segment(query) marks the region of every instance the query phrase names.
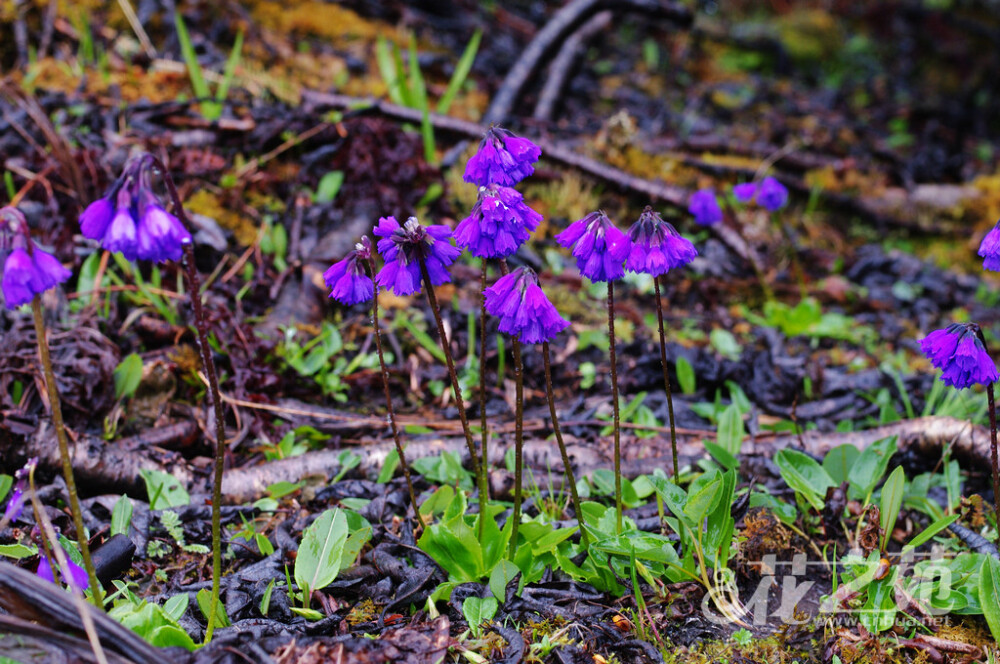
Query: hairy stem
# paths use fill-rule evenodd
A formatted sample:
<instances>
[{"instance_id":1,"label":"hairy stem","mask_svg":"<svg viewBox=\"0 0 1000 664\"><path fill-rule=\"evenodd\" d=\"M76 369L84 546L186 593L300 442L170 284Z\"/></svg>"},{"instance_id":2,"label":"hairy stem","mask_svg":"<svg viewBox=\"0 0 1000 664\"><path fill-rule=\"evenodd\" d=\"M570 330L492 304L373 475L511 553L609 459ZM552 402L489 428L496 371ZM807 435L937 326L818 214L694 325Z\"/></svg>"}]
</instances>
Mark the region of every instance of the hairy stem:
<instances>
[{"instance_id":1,"label":"hairy stem","mask_svg":"<svg viewBox=\"0 0 1000 664\"><path fill-rule=\"evenodd\" d=\"M488 260L482 257L481 287L480 298L481 302L480 319L479 374L479 395L481 438L481 447L480 452L482 481L480 485L488 492L489 487L488 470L488 439L489 435L486 408L486 353L487 349L486 332L487 313L485 307L485 294L487 279ZM479 536L481 541L484 535L485 518L481 517L479 521ZM484 505L489 502L489 496L487 492L483 501Z\"/></svg>"},{"instance_id":2,"label":"hairy stem","mask_svg":"<svg viewBox=\"0 0 1000 664\"><path fill-rule=\"evenodd\" d=\"M212 500L212 596L205 634L204 642L209 644L214 631L216 614L220 603L221 573L221 515L222 485L226 444L224 415L216 368L208 340L208 324L201 301L200 282L196 267L193 243L185 243L182 263L185 268L200 354L208 382L215 422L215 452ZM149 162L161 173L173 206L173 212L190 233L191 227L175 184L169 172L161 161L152 155L146 155Z\"/></svg>"},{"instance_id":3,"label":"hairy stem","mask_svg":"<svg viewBox=\"0 0 1000 664\"><path fill-rule=\"evenodd\" d=\"M426 296L436 322L440 342L446 361L459 415L463 428L473 470L478 479L480 496L480 513L484 516L486 503L485 497L487 493L483 480L484 476L468 422L461 389L456 373L454 361L448 341L435 292L426 266L426 262L421 256L419 263Z\"/></svg>"},{"instance_id":4,"label":"hairy stem","mask_svg":"<svg viewBox=\"0 0 1000 664\"><path fill-rule=\"evenodd\" d=\"M377 355L379 359L387 411L394 443L404 475L413 509L419 525L423 529L425 525L421 516L412 481L410 469L400 439L389 386L389 373L385 362L379 322L379 287L375 286L373 295L372 318ZM376 273L374 259L369 255L367 262L371 277L374 278Z\"/></svg>"},{"instance_id":5,"label":"hairy stem","mask_svg":"<svg viewBox=\"0 0 1000 664\"><path fill-rule=\"evenodd\" d=\"M78 542L92 592L92 602L99 608L103 609L103 597L102 588L95 572L85 528L72 466L67 435L61 411L61 403L53 370L42 312L40 296L35 294L31 302L37 344L45 380L53 424L56 434L62 464L63 474L66 483L71 513Z\"/></svg>"},{"instance_id":6,"label":"hairy stem","mask_svg":"<svg viewBox=\"0 0 1000 664\"><path fill-rule=\"evenodd\" d=\"M995 515L1000 524L1000 466L998 466L998 446L997 423L994 388L992 383L987 386L988 405L991 434L991 454Z\"/></svg>"},{"instance_id":7,"label":"hairy stem","mask_svg":"<svg viewBox=\"0 0 1000 664\"><path fill-rule=\"evenodd\" d=\"M561 432L555 404L555 398L551 370L549 343L545 341L542 345L547 397L553 430L561 455L573 506L580 527L581 541L585 549L589 548L589 543L584 516L579 498L573 468Z\"/></svg>"},{"instance_id":8,"label":"hairy stem","mask_svg":"<svg viewBox=\"0 0 1000 664\"><path fill-rule=\"evenodd\" d=\"M616 531L619 535L622 530L622 515L623 511L622 500L621 477L620 426L619 392L617 376L616 357L616 343L614 325L614 284L610 279L607 283L607 297L609 344L610 374L611 378L613 409L614 456L615 491L616 511Z\"/></svg>"},{"instance_id":9,"label":"hairy stem","mask_svg":"<svg viewBox=\"0 0 1000 664\"><path fill-rule=\"evenodd\" d=\"M676 483L679 474L678 455L673 400L666 353L666 338L659 278L654 276L654 285L658 325L660 351L666 397L667 401L673 465L673 476Z\"/></svg>"}]
</instances>

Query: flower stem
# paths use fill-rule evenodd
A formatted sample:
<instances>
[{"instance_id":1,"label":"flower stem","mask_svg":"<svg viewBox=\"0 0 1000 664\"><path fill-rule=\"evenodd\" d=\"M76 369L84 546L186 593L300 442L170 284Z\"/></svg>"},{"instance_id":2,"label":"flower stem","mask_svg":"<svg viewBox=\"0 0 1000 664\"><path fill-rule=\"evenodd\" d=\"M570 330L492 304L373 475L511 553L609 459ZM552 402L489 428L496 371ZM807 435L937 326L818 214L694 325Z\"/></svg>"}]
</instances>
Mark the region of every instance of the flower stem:
<instances>
[{"instance_id":1,"label":"flower stem","mask_svg":"<svg viewBox=\"0 0 1000 664\"><path fill-rule=\"evenodd\" d=\"M1000 522L1000 466L998 466L998 446L997 423L994 389L992 382L986 386L988 401L989 415L991 430L991 457L992 467L995 516L999 524Z\"/></svg>"},{"instance_id":2,"label":"flower stem","mask_svg":"<svg viewBox=\"0 0 1000 664\"><path fill-rule=\"evenodd\" d=\"M674 481L678 482L679 471L674 408L666 352L666 338L659 278L654 276L654 286L656 303L661 361L668 410L673 466L673 473Z\"/></svg>"},{"instance_id":3,"label":"flower stem","mask_svg":"<svg viewBox=\"0 0 1000 664\"><path fill-rule=\"evenodd\" d=\"M608 329L609 335L609 352L613 407L614 457L614 465L616 512L616 533L620 534L622 530L622 514L621 463L620 440L620 418L618 381L617 376L614 321L614 282L609 280L607 286Z\"/></svg>"},{"instance_id":4,"label":"flower stem","mask_svg":"<svg viewBox=\"0 0 1000 664\"><path fill-rule=\"evenodd\" d=\"M512 337L512 352L514 361L515 383L516 387L515 394L515 479L511 537L509 543L509 551L508 558L512 561L516 553L518 529L521 516L523 469L523 366L520 342L516 337ZM510 272L505 258L500 258L500 265L501 273L505 276Z\"/></svg>"},{"instance_id":5,"label":"flower stem","mask_svg":"<svg viewBox=\"0 0 1000 664\"><path fill-rule=\"evenodd\" d=\"M92 588L92 602L99 608L103 609L103 597L102 588L97 578L90 551L89 544L84 524L75 481L67 436L61 410L61 404L52 364L42 312L40 296L35 294L31 302L37 345L44 375L53 424L56 434L70 505L70 509L90 587Z\"/></svg>"},{"instance_id":6,"label":"flower stem","mask_svg":"<svg viewBox=\"0 0 1000 664\"><path fill-rule=\"evenodd\" d=\"M208 324L201 301L200 280L196 269L193 242L185 244L182 262L186 272L190 299L194 315L199 351L208 382L215 422L215 452L212 500L212 596L205 634L204 643L210 643L214 631L216 614L220 603L221 572L221 517L222 485L226 445L224 412L218 382L217 372L208 338ZM144 156L161 174L173 205L174 214L190 233L191 227L175 184L165 165L155 155Z\"/></svg>"},{"instance_id":7,"label":"flower stem","mask_svg":"<svg viewBox=\"0 0 1000 664\"><path fill-rule=\"evenodd\" d=\"M589 543L584 516L578 494L573 468L562 436L555 405L555 400L551 369L549 344L546 340L542 345L547 397L553 430L561 455L576 517L579 524L582 544L585 549L589 547Z\"/></svg>"},{"instance_id":8,"label":"flower stem","mask_svg":"<svg viewBox=\"0 0 1000 664\"><path fill-rule=\"evenodd\" d=\"M487 313L485 307L485 294L487 279L488 262L486 258L482 258L481 287L480 298L481 302L480 321L479 374L479 395L481 438L480 458L481 462L480 471L483 476L480 486L489 491L488 464L488 439L489 435L486 408L486 353L487 349L486 332ZM483 539L485 519L481 517L479 521L479 539ZM489 502L489 494L487 493L484 499L485 504Z\"/></svg>"},{"instance_id":9,"label":"flower stem","mask_svg":"<svg viewBox=\"0 0 1000 664\"><path fill-rule=\"evenodd\" d=\"M191 302L194 313L199 350L209 385L209 390L214 411L216 441L213 480L212 505L212 599L206 629L204 642L209 644L214 630L216 614L220 603L221 573L221 516L222 486L226 445L224 413L218 383L217 372L208 338L208 326L201 300L200 283L195 264L193 245L189 243L184 246L183 264L186 270ZM174 203L181 221L186 223L179 200L175 199ZM173 192L172 182L166 176L169 187Z\"/></svg>"},{"instance_id":10,"label":"flower stem","mask_svg":"<svg viewBox=\"0 0 1000 664\"><path fill-rule=\"evenodd\" d=\"M481 471L481 466L468 422L462 393L455 368L454 361L445 331L437 299L424 258L420 257L419 262L424 288L428 302L436 321L441 347L445 356L455 399L467 444L473 471L479 481L480 501L480 511L481 515L485 514L486 502L484 498L487 494L483 482L484 476Z\"/></svg>"},{"instance_id":11,"label":"flower stem","mask_svg":"<svg viewBox=\"0 0 1000 664\"><path fill-rule=\"evenodd\" d=\"M379 287L376 286L373 293L372 318L377 355L379 359L387 411L393 438L400 463L404 475L413 509L420 528L424 529L425 525L419 511L419 507L413 485L409 466L400 439L389 387L389 376L384 357L379 321ZM376 273L374 259L369 255L367 262L370 274L374 278Z\"/></svg>"}]
</instances>

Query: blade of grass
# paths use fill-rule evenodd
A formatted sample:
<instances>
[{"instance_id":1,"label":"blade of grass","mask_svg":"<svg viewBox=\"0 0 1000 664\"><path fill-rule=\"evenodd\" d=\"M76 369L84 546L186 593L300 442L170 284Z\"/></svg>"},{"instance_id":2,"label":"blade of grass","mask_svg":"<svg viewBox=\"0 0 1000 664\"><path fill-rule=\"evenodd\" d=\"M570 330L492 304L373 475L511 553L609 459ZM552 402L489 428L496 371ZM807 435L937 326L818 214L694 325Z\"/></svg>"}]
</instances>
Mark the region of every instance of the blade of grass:
<instances>
[{"instance_id":1,"label":"blade of grass","mask_svg":"<svg viewBox=\"0 0 1000 664\"><path fill-rule=\"evenodd\" d=\"M217 88L215 98L220 103L226 100L230 86L234 76L236 67L240 59L243 45L244 35L242 31L238 31L232 50L226 63L222 79Z\"/></svg>"},{"instance_id":2,"label":"blade of grass","mask_svg":"<svg viewBox=\"0 0 1000 664\"><path fill-rule=\"evenodd\" d=\"M218 104L207 100L211 98L211 94L199 63L192 43L181 14L174 11L175 25L182 54L187 67L193 90L196 96L201 102L203 115L210 120L213 113L217 119L217 113L221 113L221 109L214 111Z\"/></svg>"},{"instance_id":3,"label":"blade of grass","mask_svg":"<svg viewBox=\"0 0 1000 664\"><path fill-rule=\"evenodd\" d=\"M398 76L389 47L387 40L379 36L376 43L376 60L379 71L384 83L386 84L389 97L392 102L398 105L404 105L403 96L401 89L401 83Z\"/></svg>"},{"instance_id":4,"label":"blade of grass","mask_svg":"<svg viewBox=\"0 0 1000 664\"><path fill-rule=\"evenodd\" d=\"M400 324L417 340L420 345L439 361L445 362L446 360L444 353L436 342L422 329L413 324L408 317L399 317Z\"/></svg>"},{"instance_id":5,"label":"blade of grass","mask_svg":"<svg viewBox=\"0 0 1000 664\"><path fill-rule=\"evenodd\" d=\"M439 100L437 106L437 113L446 114L460 89L468 77L478 51L483 31L477 29L465 49L448 84L445 92Z\"/></svg>"}]
</instances>

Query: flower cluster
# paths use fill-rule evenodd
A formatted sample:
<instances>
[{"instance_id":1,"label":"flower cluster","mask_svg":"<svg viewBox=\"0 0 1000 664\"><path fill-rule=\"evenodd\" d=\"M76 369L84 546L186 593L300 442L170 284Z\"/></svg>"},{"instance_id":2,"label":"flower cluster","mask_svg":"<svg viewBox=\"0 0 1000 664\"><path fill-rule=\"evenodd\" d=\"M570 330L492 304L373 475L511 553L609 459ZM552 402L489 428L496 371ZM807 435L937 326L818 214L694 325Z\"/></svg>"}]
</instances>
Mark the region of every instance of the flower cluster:
<instances>
[{"instance_id":1,"label":"flower cluster","mask_svg":"<svg viewBox=\"0 0 1000 664\"><path fill-rule=\"evenodd\" d=\"M419 292L421 288L422 264L425 268L431 285L438 285L450 282L450 275L447 269L460 254L460 250L450 243L453 231L445 225L422 226L415 217L411 217L401 226L394 217L381 217L373 233L380 238L377 247L385 262L376 279L377 284L387 288L397 295L408 295Z\"/></svg>"},{"instance_id":2,"label":"flower cluster","mask_svg":"<svg viewBox=\"0 0 1000 664\"><path fill-rule=\"evenodd\" d=\"M775 212L781 209L787 204L789 198L788 189L773 177L767 176L761 183L746 183L735 185L732 193L738 202L747 203L756 198L758 204L771 212Z\"/></svg>"},{"instance_id":3,"label":"flower cluster","mask_svg":"<svg viewBox=\"0 0 1000 664\"><path fill-rule=\"evenodd\" d=\"M632 272L649 274L655 278L675 268L681 267L691 262L697 255L697 251L691 242L679 234L672 224L663 220L660 215L647 206L638 219L629 229L630 248L625 268Z\"/></svg>"},{"instance_id":4,"label":"flower cluster","mask_svg":"<svg viewBox=\"0 0 1000 664\"><path fill-rule=\"evenodd\" d=\"M331 289L329 297L337 300L346 305L352 305L371 300L374 294L374 286L371 278L366 271L366 264L370 261L372 254L372 244L367 236L363 236L361 240L351 252L342 260L335 263L323 273L325 285Z\"/></svg>"},{"instance_id":5,"label":"flower cluster","mask_svg":"<svg viewBox=\"0 0 1000 664\"><path fill-rule=\"evenodd\" d=\"M23 509L26 497L25 492L28 482L29 475L37 465L38 457L31 457L28 461L25 466L19 469L15 473L15 481L10 493L8 501L1 521L8 522L18 519Z\"/></svg>"},{"instance_id":6,"label":"flower cluster","mask_svg":"<svg viewBox=\"0 0 1000 664\"><path fill-rule=\"evenodd\" d=\"M519 267L502 277L492 286L485 291L485 305L487 312L500 318L499 329L526 344L533 344L551 341L557 334L568 326L569 322L560 316L553 304L549 301L539 284L537 274L528 267Z\"/></svg>"},{"instance_id":7,"label":"flower cluster","mask_svg":"<svg viewBox=\"0 0 1000 664\"><path fill-rule=\"evenodd\" d=\"M2 288L7 308L13 309L29 302L37 295L65 281L71 276L71 272L66 268L52 255L32 245L28 248L17 247L9 253L4 263L4 271L2 281Z\"/></svg>"},{"instance_id":8,"label":"flower cluster","mask_svg":"<svg viewBox=\"0 0 1000 664\"><path fill-rule=\"evenodd\" d=\"M926 337L920 340L921 349L935 367L943 371L941 378L944 383L961 390L976 384L989 385L1000 379L996 365L987 353L979 326L973 323L954 323L943 329L933 331Z\"/></svg>"},{"instance_id":9,"label":"flower cluster","mask_svg":"<svg viewBox=\"0 0 1000 664\"><path fill-rule=\"evenodd\" d=\"M1000 220L989 232L982 241L977 254L984 259L983 267L987 270L994 271L1000 271Z\"/></svg>"},{"instance_id":10,"label":"flower cluster","mask_svg":"<svg viewBox=\"0 0 1000 664\"><path fill-rule=\"evenodd\" d=\"M710 226L722 221L723 215L715 195L711 189L702 189L693 193L690 198L688 210L694 216L695 220L699 225Z\"/></svg>"},{"instance_id":11,"label":"flower cluster","mask_svg":"<svg viewBox=\"0 0 1000 664\"><path fill-rule=\"evenodd\" d=\"M580 273L595 282L615 281L624 275L624 262L629 253L630 245L628 237L614 225L603 211L596 211L573 223L554 238L564 248L571 248Z\"/></svg>"},{"instance_id":12,"label":"flower cluster","mask_svg":"<svg viewBox=\"0 0 1000 664\"><path fill-rule=\"evenodd\" d=\"M121 253L127 260L177 261L181 258L184 246L192 241L191 235L178 218L167 212L160 204L149 184L149 168L147 159L139 159L129 166L112 188L108 195L91 203L80 216L81 231L86 238L100 241L105 250Z\"/></svg>"},{"instance_id":13,"label":"flower cluster","mask_svg":"<svg viewBox=\"0 0 1000 664\"><path fill-rule=\"evenodd\" d=\"M510 187L491 184L480 188L479 197L470 214L455 228L455 238L458 245L467 248L473 256L484 258L497 258L511 256L530 236L543 217L527 205L519 192Z\"/></svg>"},{"instance_id":14,"label":"flower cluster","mask_svg":"<svg viewBox=\"0 0 1000 664\"><path fill-rule=\"evenodd\" d=\"M534 172L534 164L539 159L541 152L540 148L528 139L518 137L508 130L498 127L490 127L484 136L475 155L468 162L463 176L465 181L480 186L497 185L509 187L513 186Z\"/></svg>"}]
</instances>

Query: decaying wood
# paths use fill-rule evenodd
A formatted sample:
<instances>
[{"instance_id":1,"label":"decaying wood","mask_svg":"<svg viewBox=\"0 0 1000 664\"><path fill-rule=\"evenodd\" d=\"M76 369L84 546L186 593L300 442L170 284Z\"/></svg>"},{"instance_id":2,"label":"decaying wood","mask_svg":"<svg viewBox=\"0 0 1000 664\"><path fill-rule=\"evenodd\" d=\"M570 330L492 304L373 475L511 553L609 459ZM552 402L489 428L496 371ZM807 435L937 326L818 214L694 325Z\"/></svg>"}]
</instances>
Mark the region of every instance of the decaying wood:
<instances>
[{"instance_id":1,"label":"decaying wood","mask_svg":"<svg viewBox=\"0 0 1000 664\"><path fill-rule=\"evenodd\" d=\"M848 433L805 432L800 442L807 452L821 456L838 445L849 444L861 449L884 437L898 435L898 449L930 458L939 457L945 447L950 447L952 456L967 468L986 468L990 460L989 431L982 427L951 417L924 417L866 430ZM141 497L145 495L145 486L139 475L141 468L171 473L193 492L206 491L205 479L178 455L159 451L158 456L174 460L168 463L157 462L149 454L125 449L116 443L81 435L71 446L74 470L80 483L92 490L127 493ZM254 500L264 495L268 486L280 481L296 482L310 477L328 481L342 468L340 457L344 449L314 451L250 467L228 469L224 477L223 494L227 502L240 503ZM588 473L598 468L609 467L610 453L602 445L568 439L569 452L578 473ZM467 453L464 437L441 437L412 441L406 447L407 458L411 460L450 452L464 457ZM42 467L57 470L60 463L49 426L43 423L38 433L18 449L18 455L39 456ZM562 469L561 461L555 444L539 438L525 443L525 458L530 467L541 471ZM359 470L368 475L377 474L394 445L389 441L352 448L361 458ZM623 473L630 478L648 472L655 467L669 468L671 464L667 446L664 440L663 453L623 460ZM772 437L758 436L752 450L746 445L743 451L771 455L784 447L800 447L799 436L788 435ZM711 437L715 432L706 431L703 435L684 435L679 442L679 455L689 463L705 456L702 438ZM512 442L506 436L499 436L491 443L490 462L499 465ZM11 450L4 450L0 444L0 456L9 460Z\"/></svg>"}]
</instances>

